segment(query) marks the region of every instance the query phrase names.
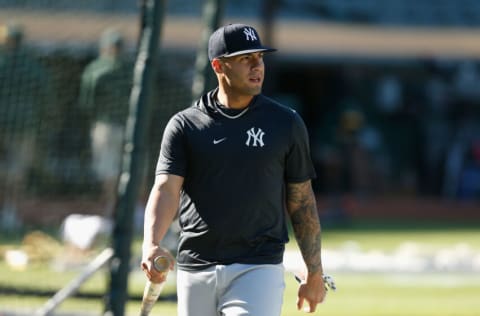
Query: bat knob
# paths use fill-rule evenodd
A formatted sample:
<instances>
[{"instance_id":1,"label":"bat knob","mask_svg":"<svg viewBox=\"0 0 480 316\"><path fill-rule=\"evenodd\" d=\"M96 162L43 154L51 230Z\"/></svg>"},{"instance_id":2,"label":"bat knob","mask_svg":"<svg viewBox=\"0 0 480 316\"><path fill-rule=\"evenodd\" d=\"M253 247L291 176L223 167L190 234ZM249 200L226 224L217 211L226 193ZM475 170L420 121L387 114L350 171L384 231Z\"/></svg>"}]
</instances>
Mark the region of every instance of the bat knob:
<instances>
[{"instance_id":1,"label":"bat knob","mask_svg":"<svg viewBox=\"0 0 480 316\"><path fill-rule=\"evenodd\" d=\"M158 271L160 272L164 272L168 271L170 265L170 261L167 257L163 256L158 256L154 259L153 264L154 268Z\"/></svg>"}]
</instances>

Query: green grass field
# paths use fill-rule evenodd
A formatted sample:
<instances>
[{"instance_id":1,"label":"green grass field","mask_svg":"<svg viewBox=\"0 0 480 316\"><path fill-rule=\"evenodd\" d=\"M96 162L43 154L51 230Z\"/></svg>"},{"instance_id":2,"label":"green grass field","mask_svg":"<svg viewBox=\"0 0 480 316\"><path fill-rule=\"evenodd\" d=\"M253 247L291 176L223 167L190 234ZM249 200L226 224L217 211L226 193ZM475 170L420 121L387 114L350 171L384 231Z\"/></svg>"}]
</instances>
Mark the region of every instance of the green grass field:
<instances>
[{"instance_id":1,"label":"green grass field","mask_svg":"<svg viewBox=\"0 0 480 316\"><path fill-rule=\"evenodd\" d=\"M326 301L316 309L319 315L340 316L354 315L358 316L387 315L410 316L414 315L431 316L445 316L449 315L456 316L478 315L480 308L480 303L477 298L480 292L480 276L473 277L468 275L442 275L438 274L418 275L390 275L374 274L370 275L350 274L336 274L335 276L338 288L337 292L328 293ZM297 311L295 305L296 285L290 281L287 285L283 315L288 316L305 315L305 313Z\"/></svg>"},{"instance_id":2,"label":"green grass field","mask_svg":"<svg viewBox=\"0 0 480 316\"><path fill-rule=\"evenodd\" d=\"M338 287L337 292L330 292L325 302L317 307L317 311L319 315L340 316L354 315L361 316L409 315L434 316L477 316L480 309L478 297L480 289L480 276L453 274L401 275L384 275L334 274ZM0 301L1 310L8 310L25 311L42 305L46 299L15 296L1 296ZM102 302L98 300L67 299L58 310L68 312L77 311L87 312L85 314L99 315L103 307ZM306 313L296 310L296 298L297 284L290 275L286 275L287 285L284 300L283 316L290 316L305 315ZM176 303L160 300L155 306L151 316L168 316L176 314ZM137 315L140 305L138 301L132 301L127 304L127 315Z\"/></svg>"},{"instance_id":3,"label":"green grass field","mask_svg":"<svg viewBox=\"0 0 480 316\"><path fill-rule=\"evenodd\" d=\"M464 273L427 273L411 274L372 273L366 274L328 272L334 276L338 287L337 292L329 292L325 303L318 306L316 314L334 316L338 315L373 316L401 315L442 316L473 316L479 314L480 275ZM478 252L480 248L480 230L474 228L440 227L416 228L385 227L364 229L358 228L339 230L324 230L323 247L327 249L336 249L348 241L356 241L364 250L377 249L389 251L408 241L413 241L431 249L453 246L460 243L466 243ZM47 265L33 265L26 271L11 270L4 262L0 260L0 285L19 288L32 287L43 290L55 290L66 284L77 275L79 271L56 272ZM39 307L48 299L44 297L35 297L23 295L2 295L0 297L0 315L5 311L25 311L26 315L34 309ZM103 308L103 302L99 299L82 299L72 298L67 300L60 306L59 311L71 312L76 311L82 312L86 315L100 315ZM296 309L296 293L298 286L291 274L287 274L283 316L307 315ZM99 272L80 289L84 293L104 293L106 286L105 272ZM160 300L154 308L152 316L170 316L176 314L176 305L174 301ZM146 278L137 270L130 278L130 293L139 296L141 292ZM140 301L130 301L127 305L127 315L137 315L140 305ZM175 284L172 279L164 294L173 294ZM133 245L138 256L138 241ZM295 242L290 242L288 248L295 248Z\"/></svg>"}]
</instances>

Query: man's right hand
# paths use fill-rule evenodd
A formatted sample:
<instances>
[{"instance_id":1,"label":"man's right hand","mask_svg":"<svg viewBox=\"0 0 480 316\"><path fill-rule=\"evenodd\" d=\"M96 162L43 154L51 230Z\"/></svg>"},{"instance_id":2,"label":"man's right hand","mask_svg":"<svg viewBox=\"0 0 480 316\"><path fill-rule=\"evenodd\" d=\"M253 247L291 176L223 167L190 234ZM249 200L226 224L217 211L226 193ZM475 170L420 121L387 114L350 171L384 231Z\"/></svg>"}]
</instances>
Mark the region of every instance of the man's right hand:
<instances>
[{"instance_id":1,"label":"man's right hand","mask_svg":"<svg viewBox=\"0 0 480 316\"><path fill-rule=\"evenodd\" d=\"M149 280L153 283L160 283L166 280L166 273L158 271L155 268L153 262L156 257L161 256L168 258L170 264L169 269L172 270L174 269L175 259L170 252L166 249L159 246L143 246L143 253L142 257L141 268L144 272Z\"/></svg>"}]
</instances>

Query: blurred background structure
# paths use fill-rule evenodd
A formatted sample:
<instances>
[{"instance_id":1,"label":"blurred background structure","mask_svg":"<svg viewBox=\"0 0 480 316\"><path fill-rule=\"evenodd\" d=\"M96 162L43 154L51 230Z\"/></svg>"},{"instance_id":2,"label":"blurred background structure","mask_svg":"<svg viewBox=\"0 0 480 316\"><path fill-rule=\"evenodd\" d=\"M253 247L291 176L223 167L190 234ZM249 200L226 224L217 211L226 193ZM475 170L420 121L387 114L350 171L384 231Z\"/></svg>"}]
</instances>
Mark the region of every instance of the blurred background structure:
<instances>
[{"instance_id":1,"label":"blurred background structure","mask_svg":"<svg viewBox=\"0 0 480 316\"><path fill-rule=\"evenodd\" d=\"M280 50L266 58L267 72L264 92L297 110L305 120L310 133L312 152L318 176L314 183L324 224L345 226L357 219L448 221L468 222L480 220L480 40L480 1L472 0L231 0L224 3L223 23L244 22L257 26L265 41ZM34 230L54 234L80 215L103 216L98 220L111 219L120 167L120 153L140 29L138 1L116 0L0 0L0 223L3 240L22 239ZM152 181L164 125L173 113L190 105L197 53L204 26L202 19L203 6L207 1L181 0L168 2L153 83L140 193L135 214L136 231L141 232L143 209ZM64 240L71 247L61 264L73 265L94 243L75 245L73 236ZM110 234L106 223L100 233ZM0 254L5 256L7 247L1 247ZM59 245L51 241L49 251ZM22 266L22 260L17 258L16 264Z\"/></svg>"}]
</instances>

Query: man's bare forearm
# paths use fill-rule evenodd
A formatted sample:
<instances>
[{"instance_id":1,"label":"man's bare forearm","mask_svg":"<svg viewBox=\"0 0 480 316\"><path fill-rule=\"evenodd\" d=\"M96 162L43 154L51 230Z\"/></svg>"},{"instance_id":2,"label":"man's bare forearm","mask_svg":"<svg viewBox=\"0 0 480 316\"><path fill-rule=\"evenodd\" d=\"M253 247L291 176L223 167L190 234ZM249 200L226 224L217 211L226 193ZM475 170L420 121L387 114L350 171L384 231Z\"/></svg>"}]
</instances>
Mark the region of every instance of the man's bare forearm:
<instances>
[{"instance_id":1,"label":"man's bare forearm","mask_svg":"<svg viewBox=\"0 0 480 316\"><path fill-rule=\"evenodd\" d=\"M322 273L321 250L321 228L317 210L315 197L311 185L310 180L302 183L291 183L287 184L287 208L292 224L296 239L308 270L308 272L313 274L318 272Z\"/></svg>"},{"instance_id":2,"label":"man's bare forearm","mask_svg":"<svg viewBox=\"0 0 480 316\"><path fill-rule=\"evenodd\" d=\"M155 183L150 193L145 212L144 233L144 246L150 246L157 245L162 240L175 216L178 207L179 199L179 192L184 179L178 177L161 175L156 178Z\"/></svg>"}]
</instances>

